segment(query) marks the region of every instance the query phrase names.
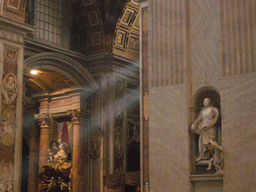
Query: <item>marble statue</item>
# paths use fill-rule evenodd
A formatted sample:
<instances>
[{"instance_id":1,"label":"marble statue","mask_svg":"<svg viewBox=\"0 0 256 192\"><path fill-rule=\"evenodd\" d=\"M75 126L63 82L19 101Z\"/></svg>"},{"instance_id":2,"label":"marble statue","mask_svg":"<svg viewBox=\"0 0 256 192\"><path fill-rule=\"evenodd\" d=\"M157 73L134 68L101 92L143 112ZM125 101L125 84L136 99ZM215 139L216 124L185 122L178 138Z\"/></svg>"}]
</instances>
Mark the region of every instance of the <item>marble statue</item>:
<instances>
[{"instance_id":1,"label":"marble statue","mask_svg":"<svg viewBox=\"0 0 256 192\"><path fill-rule=\"evenodd\" d=\"M68 145L68 144L59 139L57 143L57 141L53 141L50 143L50 147L47 151L47 161L42 167L42 169L39 175L40 179L42 180L41 191L57 192L60 191L66 192L70 191L70 171L72 166L70 152Z\"/></svg>"},{"instance_id":2,"label":"marble statue","mask_svg":"<svg viewBox=\"0 0 256 192\"><path fill-rule=\"evenodd\" d=\"M217 122L219 117L219 110L216 108L211 106L210 103L211 102L209 98L205 98L204 101L204 106L201 110L198 116L192 125L191 128L192 131L199 135L198 145L199 153L198 157L195 162L198 162L206 158L206 152L209 151L213 152L214 151L213 157L210 159L209 164L207 170L211 170L211 166L214 165L216 170L217 170L216 174L223 174L222 166L223 162L223 150L222 146L218 145L216 141L217 126L216 125Z\"/></svg>"}]
</instances>

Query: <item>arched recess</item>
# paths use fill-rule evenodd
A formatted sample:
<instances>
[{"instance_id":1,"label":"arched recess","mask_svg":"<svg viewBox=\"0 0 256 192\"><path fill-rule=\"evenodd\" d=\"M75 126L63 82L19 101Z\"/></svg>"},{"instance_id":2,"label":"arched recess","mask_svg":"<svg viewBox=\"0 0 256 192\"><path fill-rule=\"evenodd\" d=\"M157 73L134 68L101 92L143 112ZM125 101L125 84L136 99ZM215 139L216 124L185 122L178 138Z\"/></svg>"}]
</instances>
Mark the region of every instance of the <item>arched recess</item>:
<instances>
[{"instance_id":1,"label":"arched recess","mask_svg":"<svg viewBox=\"0 0 256 192\"><path fill-rule=\"evenodd\" d=\"M48 52L35 55L29 58L24 61L24 79L26 87L31 89L25 95L32 98L34 102L29 103L29 100L24 106L24 124L23 135L30 138L30 143L35 142L29 145L29 149L34 154L30 155L38 157L31 160L36 164L38 162L39 172L41 171L41 165L46 162L46 151L51 141L65 138L64 142L69 143L70 141L71 154L73 149L84 151L83 146L79 146L82 140L77 140L73 135L81 135L81 138L86 137L85 129L73 129L75 125L71 121L71 114L68 112L74 110L80 111L80 109L84 110L87 115L86 120L90 121L89 110L87 103L89 103L91 95L97 91L99 87L92 76L83 65L73 59L61 54L52 52ZM34 134L38 126L36 119L40 119L41 115L46 117L48 122L46 130L40 127L40 133L35 135ZM35 153L33 147L39 147L39 156ZM34 75L30 74L30 70L37 70L38 74ZM39 141L39 145L33 139L35 136ZM72 162L73 168L80 165ZM28 185L34 182L32 179L28 181ZM40 188L40 182L36 182L38 185ZM33 176L37 177L35 171Z\"/></svg>"},{"instance_id":2,"label":"arched recess","mask_svg":"<svg viewBox=\"0 0 256 192\"><path fill-rule=\"evenodd\" d=\"M207 86L208 87L203 87L196 92L193 97L193 105L191 109L191 114L192 120L191 124L192 124L199 114L201 110L204 106L204 99L208 97L211 101L211 105L219 110L219 117L217 123L215 124L217 127L216 137L216 141L220 146L221 144L222 137L221 132L221 100L220 95L218 90L213 87ZM215 169L209 170L211 171L206 171L206 169L208 165L208 160L207 160L203 163L199 164L195 162L198 152L198 145L199 135L198 135L191 131L191 154L192 174L211 174L215 173Z\"/></svg>"},{"instance_id":3,"label":"arched recess","mask_svg":"<svg viewBox=\"0 0 256 192\"><path fill-rule=\"evenodd\" d=\"M30 81L34 83L34 86L38 86L38 92L50 92L57 91L62 88L80 87L90 92L94 92L99 89L99 88L93 77L91 75L81 64L71 58L61 54L53 52L49 52L45 53L41 53L28 58L24 62L24 76L25 76L24 80ZM39 78L30 74L30 70L38 70L39 75L44 73L44 78L39 79ZM47 88L47 84L51 83L51 82L56 84L56 87ZM59 80L59 84L55 83Z\"/></svg>"}]
</instances>

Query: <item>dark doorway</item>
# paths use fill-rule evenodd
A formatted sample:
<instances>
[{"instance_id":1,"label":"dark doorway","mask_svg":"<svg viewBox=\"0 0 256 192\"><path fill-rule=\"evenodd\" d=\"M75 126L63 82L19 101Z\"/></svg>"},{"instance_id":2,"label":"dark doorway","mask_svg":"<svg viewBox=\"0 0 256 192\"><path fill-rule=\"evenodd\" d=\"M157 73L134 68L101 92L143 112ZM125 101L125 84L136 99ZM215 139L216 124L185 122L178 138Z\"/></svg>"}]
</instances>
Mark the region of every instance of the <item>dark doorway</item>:
<instances>
[{"instance_id":1,"label":"dark doorway","mask_svg":"<svg viewBox=\"0 0 256 192\"><path fill-rule=\"evenodd\" d=\"M125 192L137 192L137 186L135 186L125 185Z\"/></svg>"},{"instance_id":2,"label":"dark doorway","mask_svg":"<svg viewBox=\"0 0 256 192\"><path fill-rule=\"evenodd\" d=\"M139 143L134 142L132 143L131 144L128 149L127 156L127 172L131 172L140 171L140 147Z\"/></svg>"}]
</instances>

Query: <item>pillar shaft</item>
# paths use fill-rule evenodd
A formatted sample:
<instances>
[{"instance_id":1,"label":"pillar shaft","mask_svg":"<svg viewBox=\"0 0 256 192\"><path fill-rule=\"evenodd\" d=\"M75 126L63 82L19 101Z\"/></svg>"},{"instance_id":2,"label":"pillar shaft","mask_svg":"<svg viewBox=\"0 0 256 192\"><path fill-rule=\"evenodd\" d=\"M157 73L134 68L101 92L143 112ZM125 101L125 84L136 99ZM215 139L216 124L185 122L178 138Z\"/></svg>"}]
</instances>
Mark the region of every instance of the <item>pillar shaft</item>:
<instances>
[{"instance_id":1,"label":"pillar shaft","mask_svg":"<svg viewBox=\"0 0 256 192\"><path fill-rule=\"evenodd\" d=\"M46 158L47 153L47 149L49 149L49 127L43 127L42 129L41 127L40 136L40 143L39 160L39 172L41 169L43 164L46 163L47 157Z\"/></svg>"},{"instance_id":2,"label":"pillar shaft","mask_svg":"<svg viewBox=\"0 0 256 192\"><path fill-rule=\"evenodd\" d=\"M37 191L37 187L38 179L37 177L38 173L38 135L32 135L30 136L29 153L29 157L28 180L28 192L33 192Z\"/></svg>"},{"instance_id":3,"label":"pillar shaft","mask_svg":"<svg viewBox=\"0 0 256 192\"><path fill-rule=\"evenodd\" d=\"M81 192L85 190L83 184L85 181L84 182L85 174L84 167L85 167L84 163L85 161L85 157L84 134L84 124L82 123L78 123L80 124L74 124L73 147L73 164L72 173L73 181L72 183L73 187L73 191Z\"/></svg>"},{"instance_id":4,"label":"pillar shaft","mask_svg":"<svg viewBox=\"0 0 256 192\"><path fill-rule=\"evenodd\" d=\"M46 158L47 153L47 149L49 149L49 132L50 132L49 128L50 122L49 115L47 114L38 114L40 115L35 115L35 117L40 123L40 140L39 157L39 171L40 173L43 164L46 163L47 157Z\"/></svg>"},{"instance_id":5,"label":"pillar shaft","mask_svg":"<svg viewBox=\"0 0 256 192\"><path fill-rule=\"evenodd\" d=\"M85 114L84 111L80 110L75 110L70 112L72 117L73 123L73 144L72 165L72 191L81 192L86 191L85 180L86 179L85 174L85 137L84 118Z\"/></svg>"}]
</instances>

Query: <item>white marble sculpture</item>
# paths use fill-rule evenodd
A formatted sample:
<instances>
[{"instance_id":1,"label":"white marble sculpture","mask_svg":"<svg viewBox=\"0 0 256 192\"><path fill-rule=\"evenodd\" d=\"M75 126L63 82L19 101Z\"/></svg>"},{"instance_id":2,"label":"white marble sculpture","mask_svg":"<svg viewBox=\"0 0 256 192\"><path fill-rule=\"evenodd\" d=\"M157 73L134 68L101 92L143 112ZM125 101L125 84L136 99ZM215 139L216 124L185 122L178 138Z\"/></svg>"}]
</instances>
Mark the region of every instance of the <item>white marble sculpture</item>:
<instances>
[{"instance_id":1,"label":"white marble sculpture","mask_svg":"<svg viewBox=\"0 0 256 192\"><path fill-rule=\"evenodd\" d=\"M216 141L216 135L217 129L216 124L218 120L219 116L219 110L216 108L211 106L210 103L211 102L209 98L205 98L204 101L204 106L200 112L194 123L192 124L191 129L194 132L199 135L198 147L199 151L199 155L195 162L198 162L205 158L205 154L208 150L213 149L214 153L213 157L210 160L209 165L207 170L211 170L211 166L214 165L215 169L217 170L216 174L224 174L223 169L222 171L223 157L223 150L222 146L218 145Z\"/></svg>"}]
</instances>

